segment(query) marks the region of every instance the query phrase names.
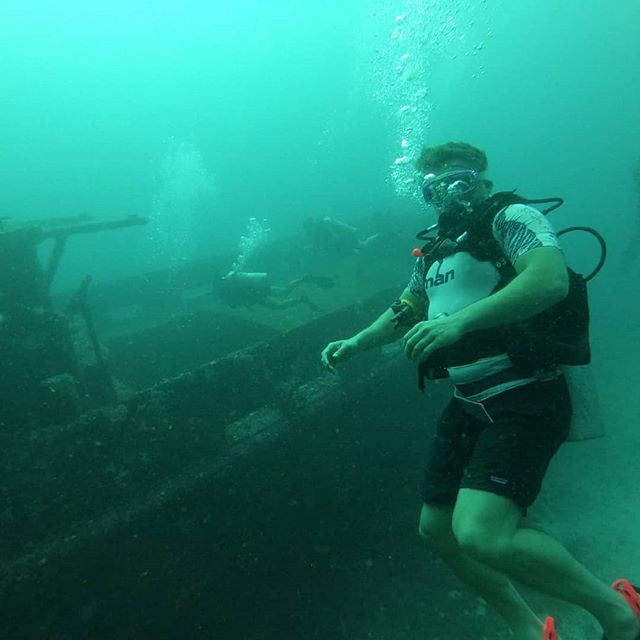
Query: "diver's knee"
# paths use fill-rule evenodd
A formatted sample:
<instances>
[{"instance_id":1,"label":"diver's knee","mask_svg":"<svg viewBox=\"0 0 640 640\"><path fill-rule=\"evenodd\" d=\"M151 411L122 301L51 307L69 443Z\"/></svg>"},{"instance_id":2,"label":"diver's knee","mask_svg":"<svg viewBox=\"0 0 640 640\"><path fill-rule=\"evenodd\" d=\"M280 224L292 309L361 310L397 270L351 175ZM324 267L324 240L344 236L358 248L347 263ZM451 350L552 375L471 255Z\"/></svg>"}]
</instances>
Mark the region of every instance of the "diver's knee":
<instances>
[{"instance_id":1,"label":"diver's knee","mask_svg":"<svg viewBox=\"0 0 640 640\"><path fill-rule=\"evenodd\" d=\"M451 525L451 517L452 511L451 507L444 507L436 505L423 504L420 514L418 532L421 538L431 547L438 549L444 548L454 541Z\"/></svg>"},{"instance_id":2,"label":"diver's knee","mask_svg":"<svg viewBox=\"0 0 640 640\"><path fill-rule=\"evenodd\" d=\"M488 530L479 523L468 522L462 523L455 521L453 527L453 535L459 548L467 555L490 564L494 564L502 562L508 554L510 547L505 536L496 535L495 531Z\"/></svg>"}]
</instances>

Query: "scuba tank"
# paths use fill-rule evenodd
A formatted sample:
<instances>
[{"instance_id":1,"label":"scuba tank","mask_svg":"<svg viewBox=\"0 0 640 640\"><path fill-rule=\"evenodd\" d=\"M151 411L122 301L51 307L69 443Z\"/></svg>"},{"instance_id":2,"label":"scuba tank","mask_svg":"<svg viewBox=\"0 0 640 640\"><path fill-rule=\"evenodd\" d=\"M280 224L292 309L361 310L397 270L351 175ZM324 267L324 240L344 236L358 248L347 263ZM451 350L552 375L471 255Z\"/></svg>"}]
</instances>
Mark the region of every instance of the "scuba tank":
<instances>
[{"instance_id":1,"label":"scuba tank","mask_svg":"<svg viewBox=\"0 0 640 640\"><path fill-rule=\"evenodd\" d=\"M579 366L565 366L561 367L567 381L572 402L572 416L569 435L566 441L580 441L604 436L606 432L602 408L597 385L591 364Z\"/></svg>"}]
</instances>

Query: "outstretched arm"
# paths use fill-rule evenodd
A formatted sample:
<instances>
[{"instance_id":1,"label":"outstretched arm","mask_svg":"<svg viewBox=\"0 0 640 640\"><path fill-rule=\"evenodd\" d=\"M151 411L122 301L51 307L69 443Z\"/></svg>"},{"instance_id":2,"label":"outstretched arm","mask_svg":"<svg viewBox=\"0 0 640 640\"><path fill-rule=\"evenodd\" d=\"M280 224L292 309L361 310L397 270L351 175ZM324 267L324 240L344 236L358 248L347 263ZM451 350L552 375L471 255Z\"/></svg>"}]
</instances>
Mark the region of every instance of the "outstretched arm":
<instances>
[{"instance_id":1,"label":"outstretched arm","mask_svg":"<svg viewBox=\"0 0 640 640\"><path fill-rule=\"evenodd\" d=\"M396 341L405 335L409 327L393 321L396 314L390 307L382 313L374 322L350 338L332 342L327 345L320 356L323 366L332 372L336 371L334 365L338 362L348 359L361 352ZM405 289L399 298L411 307L416 319L423 317L425 306L424 300L410 293L409 289Z\"/></svg>"}]
</instances>

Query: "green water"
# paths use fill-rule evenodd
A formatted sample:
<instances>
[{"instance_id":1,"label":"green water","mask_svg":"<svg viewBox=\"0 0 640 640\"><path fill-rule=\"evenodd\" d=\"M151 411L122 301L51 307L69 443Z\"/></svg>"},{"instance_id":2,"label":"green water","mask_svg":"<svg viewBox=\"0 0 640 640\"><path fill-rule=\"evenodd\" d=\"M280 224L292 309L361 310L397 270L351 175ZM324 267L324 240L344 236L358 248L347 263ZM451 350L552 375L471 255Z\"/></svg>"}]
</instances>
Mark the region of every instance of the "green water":
<instances>
[{"instance_id":1,"label":"green water","mask_svg":"<svg viewBox=\"0 0 640 640\"><path fill-rule=\"evenodd\" d=\"M515 189L530 197L563 196L567 203L552 216L555 227L591 223L609 242L609 262L591 288L594 368L610 437L558 453L539 513L540 519L606 580L640 567L632 533L637 527L637 499L628 480L637 466L638 358L637 252L631 240L640 240L639 197L631 172L640 160L640 1L620 0L607 6L598 0L311 0L292 2L5 0L0 6L0 215L22 220L89 214L96 222L136 214L149 219L147 226L70 239L53 289L58 292L77 287L87 273L98 283L241 251L250 218L257 218L274 241L291 236L299 243L306 216L333 216L348 223L408 216L403 228L423 229L432 219L417 195L412 160L422 145L462 139L486 150L496 189ZM188 509L181 501L145 515L146 536L126 530L76 556L78 576L95 573L95 594L67 567L34 587L31 582L13 591L14 602L31 612L32 637L76 638L55 622L69 611L69 628L128 632L126 637L155 638L168 619L167 637L199 637L197 629L240 629L228 638L301 637L406 640L464 635L477 622L481 633L490 633L494 621L475 601L458 616L466 592L441 587L439 575L450 575L418 546L413 528L419 499L408 477L422 464L424 411L410 380L355 402L348 413L322 419L294 439L301 456L276 446L220 497L214 485L197 491ZM16 483L13 508L0 508L0 524L18 532L31 507L49 503L49 486L42 488L38 463L17 464L9 454L4 461ZM336 291L315 294L320 303L342 307L383 282L384 259L368 270L357 255L329 274L337 279ZM114 450L141 458L130 465L155 489L170 477L147 478L143 446L113 432ZM565 247L570 264L587 271L598 257L588 239L570 238ZM71 470L84 473L103 442L69 443ZM562 608L564 640L579 637L578 616ZM210 543L219 538L239 547L245 573L237 573L236 557ZM99 512L92 495L61 491L55 498L71 508L79 496ZM41 570L31 544L17 535L13 541ZM116 586L129 584L143 594L124 603ZM234 584L216 583L216 566L235 576ZM32 456L46 455L48 431L44 430ZM347 447L330 420L347 422ZM183 585L167 585L162 576L188 574ZM122 487L137 488L123 462ZM51 502L55 526L64 531L67 524ZM62 594L49 593L50 585L67 584ZM11 619L6 628L21 629L24 621ZM172 306L161 298L158 307L170 314ZM174 474L182 471L184 460L176 458ZM289 543L289 528L303 534ZM189 431L181 444L196 445ZM434 623L434 608L447 613ZM287 519L274 516L286 504ZM211 592L221 600L209 609ZM49 607L41 623L35 612ZM377 479L373 496L367 478ZM93 540L92 519L86 535Z\"/></svg>"},{"instance_id":2,"label":"green water","mask_svg":"<svg viewBox=\"0 0 640 640\"><path fill-rule=\"evenodd\" d=\"M628 171L638 154L640 81L638 76L640 4L630 0L617 2L607 9L602 2L458 1L195 2L8 1L0 6L0 68L3 88L0 106L0 214L22 219L87 213L98 220L138 213L154 221L146 228L71 242L57 282L58 287L75 286L85 272L106 280L235 247L249 217L267 218L275 235L298 232L303 216L332 215L348 220L399 206L399 180L392 167L405 137L413 150L422 144L463 138L487 150L496 184L534 194L562 193L570 204L557 218L597 220L604 231L633 223L634 194ZM398 110L406 103L419 110L409 126ZM411 101L418 90L424 98Z\"/></svg>"}]
</instances>

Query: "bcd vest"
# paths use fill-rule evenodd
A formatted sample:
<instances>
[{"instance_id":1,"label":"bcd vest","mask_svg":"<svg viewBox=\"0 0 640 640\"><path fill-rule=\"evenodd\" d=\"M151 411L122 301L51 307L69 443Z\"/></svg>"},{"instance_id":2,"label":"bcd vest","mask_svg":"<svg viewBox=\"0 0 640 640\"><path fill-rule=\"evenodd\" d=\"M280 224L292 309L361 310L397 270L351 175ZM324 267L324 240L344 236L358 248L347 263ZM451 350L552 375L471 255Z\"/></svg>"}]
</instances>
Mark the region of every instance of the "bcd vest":
<instances>
[{"instance_id":1,"label":"bcd vest","mask_svg":"<svg viewBox=\"0 0 640 640\"><path fill-rule=\"evenodd\" d=\"M602 238L598 233L588 227L574 227L563 231L559 235L571 230L583 230L595 234L601 242L603 256L597 269L587 278L568 267L569 292L562 301L522 322L471 332L452 345L438 350L419 365L419 387L423 388L425 380L447 377L447 368L472 363L482 358L506 353L517 367L532 372L562 365L585 365L590 362L589 323L590 319L587 283L603 265L606 247ZM422 250L426 273L433 263L459 251L469 252L476 260L492 262L501 277L492 294L504 287L517 275L493 236L492 225L496 214L505 207L515 203L530 204L544 202L559 203L542 212L547 213L562 203L561 199L529 200L509 191L496 194L483 203L470 217L473 223L449 229L438 229L438 235L427 243ZM424 232L417 237L425 240Z\"/></svg>"}]
</instances>

